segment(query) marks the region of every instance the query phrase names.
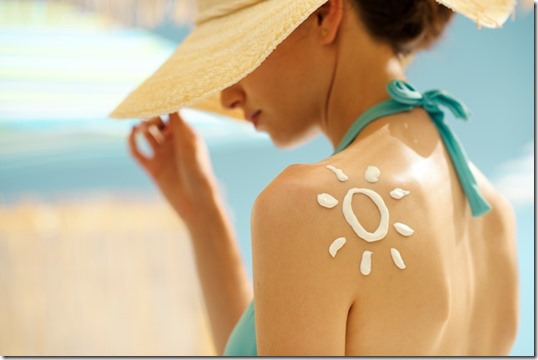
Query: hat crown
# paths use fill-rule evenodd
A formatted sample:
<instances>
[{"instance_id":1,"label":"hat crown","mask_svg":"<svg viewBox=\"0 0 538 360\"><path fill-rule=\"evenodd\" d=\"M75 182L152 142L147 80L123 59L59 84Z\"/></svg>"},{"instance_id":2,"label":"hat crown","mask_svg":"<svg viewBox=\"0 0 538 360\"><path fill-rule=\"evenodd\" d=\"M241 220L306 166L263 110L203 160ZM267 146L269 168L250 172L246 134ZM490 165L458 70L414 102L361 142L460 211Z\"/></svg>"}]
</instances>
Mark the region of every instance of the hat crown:
<instances>
[{"instance_id":1,"label":"hat crown","mask_svg":"<svg viewBox=\"0 0 538 360\"><path fill-rule=\"evenodd\" d=\"M258 3L265 0L197 0L197 14L195 22L198 25L211 19L225 16L231 14L240 10L244 8L249 7Z\"/></svg>"}]
</instances>

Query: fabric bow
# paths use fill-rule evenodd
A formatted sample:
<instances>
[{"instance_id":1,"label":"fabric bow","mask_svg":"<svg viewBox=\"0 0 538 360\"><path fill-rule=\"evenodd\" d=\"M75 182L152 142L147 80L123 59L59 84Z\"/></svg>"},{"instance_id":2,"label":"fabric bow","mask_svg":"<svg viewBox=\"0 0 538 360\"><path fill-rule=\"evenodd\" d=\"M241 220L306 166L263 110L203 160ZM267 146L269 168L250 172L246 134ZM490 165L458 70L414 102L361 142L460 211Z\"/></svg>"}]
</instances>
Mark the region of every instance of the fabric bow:
<instances>
[{"instance_id":1,"label":"fabric bow","mask_svg":"<svg viewBox=\"0 0 538 360\"><path fill-rule=\"evenodd\" d=\"M416 90L409 84L403 81L396 80L390 82L387 86L388 93L394 101L411 107L421 106L427 111L434 122L446 146L459 178L460 182L469 202L473 216L479 216L488 212L491 208L490 204L483 198L475 178L470 169L468 158L459 140L444 120L444 113L441 107L447 108L453 113L455 117L464 121L468 120L470 116L470 112L464 104L444 91L438 90L434 90L428 91L422 94Z\"/></svg>"}]
</instances>

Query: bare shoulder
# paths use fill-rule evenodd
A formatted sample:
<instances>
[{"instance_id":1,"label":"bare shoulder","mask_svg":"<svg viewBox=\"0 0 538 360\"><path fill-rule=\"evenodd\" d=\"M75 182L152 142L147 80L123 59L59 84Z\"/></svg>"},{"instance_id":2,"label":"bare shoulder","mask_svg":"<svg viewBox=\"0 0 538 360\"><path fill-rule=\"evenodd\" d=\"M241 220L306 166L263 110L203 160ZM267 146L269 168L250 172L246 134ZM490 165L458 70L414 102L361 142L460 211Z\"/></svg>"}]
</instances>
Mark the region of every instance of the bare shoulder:
<instances>
[{"instance_id":1,"label":"bare shoulder","mask_svg":"<svg viewBox=\"0 0 538 360\"><path fill-rule=\"evenodd\" d=\"M284 344L304 344L303 354L343 354L351 349L345 345L350 310L360 297L363 305L370 304L372 312L377 312L378 301L369 301L387 286L402 290L415 280L402 281L398 288L394 286L394 278L404 270L407 261L413 262L418 255L413 255L413 245L421 240L403 241L404 236L416 230L421 235L429 232L421 230L427 222L418 220L418 215L410 216L415 204L424 203L421 186L416 179L417 168L410 177L409 166L414 159L398 151L381 152L366 145L353 146L344 152L315 164L291 166L281 173L260 195L255 203L252 214L252 241L254 272L254 289L258 337L261 353L277 355L280 349L291 355L293 351ZM416 279L420 271L411 269L405 272L405 279ZM397 222L401 222L399 229L392 226ZM386 148L391 144L380 144ZM324 342L315 341L322 337ZM357 324L363 321L354 319Z\"/></svg>"},{"instance_id":2,"label":"bare shoulder","mask_svg":"<svg viewBox=\"0 0 538 360\"><path fill-rule=\"evenodd\" d=\"M349 284L345 279L340 283L336 281L340 267L331 262L331 257L328 251L331 239L324 236L327 221L317 207L316 192L319 182L312 179L320 174L316 165L296 165L287 169L274 180L260 195L255 203L252 214L252 239L254 287L254 301L256 321L256 331L259 355L345 355L345 327L348 311L352 300L348 290Z\"/></svg>"},{"instance_id":3,"label":"bare shoulder","mask_svg":"<svg viewBox=\"0 0 538 360\"><path fill-rule=\"evenodd\" d=\"M315 163L314 165L296 165L288 168L273 181L260 195L255 203L252 214L252 236L255 312L259 355L345 355L347 316L354 297L353 270L357 270L352 253L341 251L334 258L330 252L331 244L336 240L334 229L344 225L341 214L335 213L329 214L331 209L320 206L316 196L323 190L330 191L323 175L331 171Z\"/></svg>"},{"instance_id":4,"label":"bare shoulder","mask_svg":"<svg viewBox=\"0 0 538 360\"><path fill-rule=\"evenodd\" d=\"M311 187L312 176L316 171L315 165L292 165L279 174L261 193L256 200L254 207L254 216L260 211L272 209L280 207L287 208L293 203L300 206L303 203L295 203L298 201L303 200L305 196L308 196L308 192ZM285 210L281 208L280 210Z\"/></svg>"},{"instance_id":5,"label":"bare shoulder","mask_svg":"<svg viewBox=\"0 0 538 360\"><path fill-rule=\"evenodd\" d=\"M401 156L391 156L378 151L372 152L364 146L357 146L352 149L314 164L291 166L281 173L258 197L253 207L251 223L255 272L263 276L263 270L271 267L263 265L265 261L275 261L288 265L289 274L300 279L311 278L338 292L343 299L353 302L361 291L361 284L365 281L366 265L361 271L361 257L375 248L384 247L402 236L397 231L408 232L426 223L416 220L419 216L409 210L424 202L423 191L415 179L417 170L410 176L408 162L413 161ZM394 266L389 254L387 266ZM386 238L390 241L381 241L384 245L377 245L378 241ZM374 248L367 246L375 242ZM390 247L385 252L390 254Z\"/></svg>"},{"instance_id":6,"label":"bare shoulder","mask_svg":"<svg viewBox=\"0 0 538 360\"><path fill-rule=\"evenodd\" d=\"M323 186L324 179L323 175L324 171L319 164L310 164L306 165L293 165L287 168L268 185L258 197L254 205L252 217L257 222L253 225L269 223L276 224L275 222L282 226L287 224L296 225L296 221L306 220L316 215L316 202L315 193L317 189Z\"/></svg>"},{"instance_id":7,"label":"bare shoulder","mask_svg":"<svg viewBox=\"0 0 538 360\"><path fill-rule=\"evenodd\" d=\"M516 224L514 211L508 200L500 194L478 168L472 164L471 169L480 187L481 192L493 209L482 219L483 224L482 229L484 238L490 239L487 243L511 249L510 252L515 252L515 228Z\"/></svg>"},{"instance_id":8,"label":"bare shoulder","mask_svg":"<svg viewBox=\"0 0 538 360\"><path fill-rule=\"evenodd\" d=\"M341 153L314 164L291 166L281 173L259 196L254 205L252 215L252 239L256 320L260 355L295 354L348 354L365 353L381 337L399 336L397 329L412 328L423 343L408 344L410 352L421 346L426 354L444 331L448 320L455 324L461 320L455 306L459 304L452 295L468 290L472 283L481 284L476 293L488 293L499 290L507 298L496 303L490 300L478 302L483 309L487 303L498 312L514 314L515 304L511 299L515 289L515 223L512 208L476 168L472 168L482 192L494 209L481 218L473 218L450 159L436 130L428 118L416 111L411 114L398 115L398 121L380 120L362 132L358 140ZM378 322L376 316L381 311L392 321L390 328ZM467 275L484 269L475 282ZM496 279L486 292L484 278ZM370 333L365 335L361 329L369 325ZM400 310L419 308L420 312ZM497 275L490 276L495 269L499 270ZM511 285L514 291L505 291ZM389 292L395 296L384 297Z\"/></svg>"},{"instance_id":9,"label":"bare shoulder","mask_svg":"<svg viewBox=\"0 0 538 360\"><path fill-rule=\"evenodd\" d=\"M328 191L330 186L327 180L328 170L319 164L311 164L307 165L292 165L282 172L258 197L253 208L251 221L253 236L253 246L263 246L265 256L268 251L276 251L280 259L287 259L294 262L297 266L301 266L302 262L315 262L319 265L314 269L310 269L310 273L315 273L317 269L321 270L329 255L327 241L330 239L323 239L323 234L332 226L326 222L332 217L327 218L327 213L321 210L328 210L320 206L317 197L323 190Z\"/></svg>"},{"instance_id":10,"label":"bare shoulder","mask_svg":"<svg viewBox=\"0 0 538 360\"><path fill-rule=\"evenodd\" d=\"M476 344L482 344L488 353L503 354L508 354L516 337L519 315L517 250L516 241L516 224L514 211L510 203L502 196L476 167L472 165L472 170L479 185L482 193L491 206L490 212L479 218L473 219L473 225L470 230L472 239L470 247L473 253L476 275L481 281L477 283L477 290L475 316L481 327L488 329L488 336L484 336L483 331L471 335L476 337ZM491 318L491 314L497 315Z\"/></svg>"}]
</instances>

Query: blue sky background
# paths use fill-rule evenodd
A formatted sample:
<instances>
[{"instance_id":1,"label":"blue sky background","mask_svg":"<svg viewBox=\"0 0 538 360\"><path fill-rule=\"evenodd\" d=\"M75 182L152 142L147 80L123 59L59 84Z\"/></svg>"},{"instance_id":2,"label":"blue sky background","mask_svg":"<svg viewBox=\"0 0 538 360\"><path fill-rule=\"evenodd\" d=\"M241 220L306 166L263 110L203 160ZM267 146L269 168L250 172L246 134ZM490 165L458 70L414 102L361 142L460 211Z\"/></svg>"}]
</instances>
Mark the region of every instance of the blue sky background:
<instances>
[{"instance_id":1,"label":"blue sky background","mask_svg":"<svg viewBox=\"0 0 538 360\"><path fill-rule=\"evenodd\" d=\"M46 198L69 195L79 197L105 193L133 193L158 196L152 184L128 156L125 140L131 121L118 122L106 119L106 115L123 96L148 75L174 50L175 44L146 30L122 28L104 28L101 20L88 16L61 16L52 24L37 7L25 19L7 17L6 5L0 4L0 203L10 203L29 196ZM534 12L517 14L515 20L509 20L502 30L477 29L471 21L458 16L447 31L443 42L430 51L420 54L411 65L408 73L410 81L420 90L445 89L465 102L474 114L469 124L450 121L472 160L510 200L516 210L521 294L521 316L519 333L511 355L534 355L534 101L535 95L534 70ZM250 125L187 110L184 114L208 142L214 166L237 231L243 256L250 272L250 209L258 193L289 164L315 162L330 155L332 151L328 142L321 137L298 149L286 151L275 149L265 135L255 133Z\"/></svg>"}]
</instances>

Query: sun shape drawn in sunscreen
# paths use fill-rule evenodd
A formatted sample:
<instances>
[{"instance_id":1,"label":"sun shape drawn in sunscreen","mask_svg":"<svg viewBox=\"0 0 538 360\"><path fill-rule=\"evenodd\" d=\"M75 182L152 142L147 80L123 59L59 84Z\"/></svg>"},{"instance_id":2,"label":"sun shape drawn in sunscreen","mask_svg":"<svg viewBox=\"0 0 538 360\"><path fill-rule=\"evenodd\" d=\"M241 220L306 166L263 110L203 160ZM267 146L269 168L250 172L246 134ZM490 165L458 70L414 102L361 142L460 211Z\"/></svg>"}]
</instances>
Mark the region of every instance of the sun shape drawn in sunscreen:
<instances>
[{"instance_id":1,"label":"sun shape drawn in sunscreen","mask_svg":"<svg viewBox=\"0 0 538 360\"><path fill-rule=\"evenodd\" d=\"M366 188L359 188L353 187L348 190L342 202L342 211L346 221L354 231L357 236L368 243L379 241L384 239L387 235L389 227L389 211L383 199L376 191ZM361 194L367 196L374 204L377 208L380 214L380 219L377 229L372 232L367 231L362 225L351 207L354 194ZM371 274L371 261L373 252L368 250L364 250L362 256L360 267L360 271L365 276ZM329 194L325 193L320 193L317 197L318 204L323 207L331 209L338 205L339 201ZM380 170L374 166L368 166L364 174L366 182L373 183L378 182L380 177ZM333 241L329 248L330 255L334 258L339 250L344 246L347 241L345 237L340 237ZM396 231L401 235L405 237L411 236L414 232L412 228L405 224L397 222L393 224ZM396 248L391 248L390 253L393 261L396 266L403 270L406 266L400 253ZM349 178L342 170L330 165L326 167L333 172L339 181L346 182ZM398 201L411 193L400 188L396 188L390 192L390 196Z\"/></svg>"}]
</instances>

